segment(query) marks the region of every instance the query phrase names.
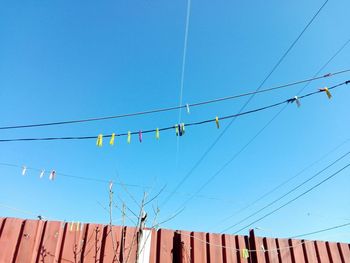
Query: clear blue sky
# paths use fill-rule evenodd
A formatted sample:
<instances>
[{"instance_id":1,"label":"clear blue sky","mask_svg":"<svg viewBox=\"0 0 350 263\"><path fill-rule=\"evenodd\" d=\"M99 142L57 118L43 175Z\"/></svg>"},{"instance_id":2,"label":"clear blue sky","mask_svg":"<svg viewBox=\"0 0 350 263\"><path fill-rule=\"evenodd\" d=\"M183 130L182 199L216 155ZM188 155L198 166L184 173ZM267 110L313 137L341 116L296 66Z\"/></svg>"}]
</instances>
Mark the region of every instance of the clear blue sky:
<instances>
[{"instance_id":1,"label":"clear blue sky","mask_svg":"<svg viewBox=\"0 0 350 263\"><path fill-rule=\"evenodd\" d=\"M0 11L0 97L1 126L110 115L178 105L187 1L132 0L128 1L65 1L2 1ZM166 228L216 232L238 221L276 198L307 178L350 149L350 142L345 144L277 192L223 224L217 223L251 202L281 182L294 175L349 138L349 86L335 90L331 102L322 94L303 101L301 109L292 104L209 185L201 191L201 196L193 199L182 213L164 225ZM294 40L324 1L201 1L193 0L189 28L187 58L182 102L189 103L255 90L284 52ZM79 141L30 142L2 143L0 151L0 162L18 164L80 176L116 180L117 172L124 183L153 187L149 196L155 195L166 183L166 189L158 199L160 205L216 138L228 122L221 122L222 128L218 131L214 124L186 129L186 135L180 138L177 159L177 140L173 133L161 133L161 139L157 142L152 135L145 135L141 145L136 138L128 146L125 138L117 138L115 147L96 148L95 140ZM108 204L108 185L60 177L55 182L39 178L39 173L28 169L27 176L22 176L20 168L0 166L0 203L59 220L107 223L108 215L98 203ZM254 225L260 228L258 235L286 237L350 222L350 170L347 170L297 201ZM264 87L310 77L349 39L349 0L329 2ZM274 109L239 118L176 194L161 210L161 220L166 219L194 192L261 129L279 109ZM178 111L95 123L5 131L0 131L0 138L95 135L168 126L177 123ZM189 115L183 113L183 121L188 122L236 113L246 100L245 98L193 109ZM248 109L262 106L294 96L303 85L299 85L285 90L256 96L249 105ZM350 46L342 51L322 73L326 73L349 68ZM350 242L349 227L309 237ZM313 83L304 92L339 83L350 78L350 73ZM350 162L348 157L321 176L284 200L290 199L346 164ZM131 209L137 210L137 206L120 186L115 186L115 193L120 195ZM31 217L26 214L0 207L0 216ZM140 201L144 188L130 186L129 192ZM115 224L120 224L120 213L115 209ZM146 210L152 215L152 209L149 205Z\"/></svg>"}]
</instances>

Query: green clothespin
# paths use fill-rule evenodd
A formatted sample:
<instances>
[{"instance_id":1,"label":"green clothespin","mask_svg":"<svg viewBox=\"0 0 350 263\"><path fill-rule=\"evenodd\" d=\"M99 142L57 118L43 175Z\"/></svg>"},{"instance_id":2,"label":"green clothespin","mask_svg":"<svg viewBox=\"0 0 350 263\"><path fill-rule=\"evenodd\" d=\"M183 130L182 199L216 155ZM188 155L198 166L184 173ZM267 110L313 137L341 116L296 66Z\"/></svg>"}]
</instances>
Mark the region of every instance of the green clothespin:
<instances>
[{"instance_id":1,"label":"green clothespin","mask_svg":"<svg viewBox=\"0 0 350 263\"><path fill-rule=\"evenodd\" d=\"M248 249L242 249L242 258L244 259L248 259L249 257L249 253Z\"/></svg>"},{"instance_id":2,"label":"green clothespin","mask_svg":"<svg viewBox=\"0 0 350 263\"><path fill-rule=\"evenodd\" d=\"M156 128L156 135L155 135L157 140L159 140L160 137L159 128Z\"/></svg>"}]
</instances>

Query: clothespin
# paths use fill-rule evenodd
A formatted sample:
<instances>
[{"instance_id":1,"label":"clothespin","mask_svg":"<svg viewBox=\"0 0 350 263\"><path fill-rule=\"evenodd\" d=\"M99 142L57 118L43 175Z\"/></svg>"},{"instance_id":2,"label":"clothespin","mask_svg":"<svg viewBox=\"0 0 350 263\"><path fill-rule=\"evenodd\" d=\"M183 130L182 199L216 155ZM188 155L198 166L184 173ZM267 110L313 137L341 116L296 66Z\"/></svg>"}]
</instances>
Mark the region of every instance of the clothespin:
<instances>
[{"instance_id":1,"label":"clothespin","mask_svg":"<svg viewBox=\"0 0 350 263\"><path fill-rule=\"evenodd\" d=\"M101 134L99 134L97 138L96 144L98 147L102 147L103 141L103 135Z\"/></svg>"},{"instance_id":2,"label":"clothespin","mask_svg":"<svg viewBox=\"0 0 350 263\"><path fill-rule=\"evenodd\" d=\"M115 133L112 133L111 138L109 144L113 146L115 141Z\"/></svg>"},{"instance_id":3,"label":"clothespin","mask_svg":"<svg viewBox=\"0 0 350 263\"><path fill-rule=\"evenodd\" d=\"M175 124L175 128L176 136L179 136L179 129L178 124Z\"/></svg>"},{"instance_id":4,"label":"clothespin","mask_svg":"<svg viewBox=\"0 0 350 263\"><path fill-rule=\"evenodd\" d=\"M44 176L45 172L45 170L42 170L39 177L42 178Z\"/></svg>"},{"instance_id":5,"label":"clothespin","mask_svg":"<svg viewBox=\"0 0 350 263\"><path fill-rule=\"evenodd\" d=\"M263 244L261 246L262 251L265 253L266 251Z\"/></svg>"},{"instance_id":6,"label":"clothespin","mask_svg":"<svg viewBox=\"0 0 350 263\"><path fill-rule=\"evenodd\" d=\"M77 222L76 227L76 231L79 231L80 229L80 224L81 223Z\"/></svg>"},{"instance_id":7,"label":"clothespin","mask_svg":"<svg viewBox=\"0 0 350 263\"><path fill-rule=\"evenodd\" d=\"M131 133L132 132L128 131L127 139L127 143L130 144L131 140Z\"/></svg>"},{"instance_id":8,"label":"clothespin","mask_svg":"<svg viewBox=\"0 0 350 263\"><path fill-rule=\"evenodd\" d=\"M140 130L139 133L139 140L141 144L142 141L142 130Z\"/></svg>"},{"instance_id":9,"label":"clothespin","mask_svg":"<svg viewBox=\"0 0 350 263\"><path fill-rule=\"evenodd\" d=\"M158 141L160 137L159 128L156 128L156 132L155 136Z\"/></svg>"},{"instance_id":10,"label":"clothespin","mask_svg":"<svg viewBox=\"0 0 350 263\"><path fill-rule=\"evenodd\" d=\"M187 114L190 114L190 109L189 104L186 104L186 108Z\"/></svg>"},{"instance_id":11,"label":"clothespin","mask_svg":"<svg viewBox=\"0 0 350 263\"><path fill-rule=\"evenodd\" d=\"M319 91L324 92L326 93L328 98L331 99L332 97L332 95L327 87L319 89Z\"/></svg>"},{"instance_id":12,"label":"clothespin","mask_svg":"<svg viewBox=\"0 0 350 263\"><path fill-rule=\"evenodd\" d=\"M219 120L218 116L216 116L215 120L217 128L219 129L220 127Z\"/></svg>"},{"instance_id":13,"label":"clothespin","mask_svg":"<svg viewBox=\"0 0 350 263\"><path fill-rule=\"evenodd\" d=\"M248 249L242 249L242 258L244 259L248 259L249 257L249 253Z\"/></svg>"},{"instance_id":14,"label":"clothespin","mask_svg":"<svg viewBox=\"0 0 350 263\"><path fill-rule=\"evenodd\" d=\"M49 176L49 180L53 180L52 181L55 179L56 175L56 174L55 170L52 170Z\"/></svg>"},{"instance_id":15,"label":"clothespin","mask_svg":"<svg viewBox=\"0 0 350 263\"><path fill-rule=\"evenodd\" d=\"M71 222L70 225L70 230L69 228L70 232L73 231L74 223L75 222Z\"/></svg>"},{"instance_id":16,"label":"clothespin","mask_svg":"<svg viewBox=\"0 0 350 263\"><path fill-rule=\"evenodd\" d=\"M179 136L182 136L183 135L182 132L181 124L177 124L178 128L178 132Z\"/></svg>"},{"instance_id":17,"label":"clothespin","mask_svg":"<svg viewBox=\"0 0 350 263\"><path fill-rule=\"evenodd\" d=\"M295 102L299 108L301 105L301 103L298 97L299 96L295 96L292 98L287 100L288 103L292 103Z\"/></svg>"},{"instance_id":18,"label":"clothespin","mask_svg":"<svg viewBox=\"0 0 350 263\"><path fill-rule=\"evenodd\" d=\"M113 186L113 182L111 180L109 183L109 190L112 191Z\"/></svg>"},{"instance_id":19,"label":"clothespin","mask_svg":"<svg viewBox=\"0 0 350 263\"><path fill-rule=\"evenodd\" d=\"M27 169L26 165L25 167L24 165L22 168L22 175L25 176Z\"/></svg>"},{"instance_id":20,"label":"clothespin","mask_svg":"<svg viewBox=\"0 0 350 263\"><path fill-rule=\"evenodd\" d=\"M182 136L184 135L185 131L185 124L183 123L179 124L178 125L179 135Z\"/></svg>"}]
</instances>

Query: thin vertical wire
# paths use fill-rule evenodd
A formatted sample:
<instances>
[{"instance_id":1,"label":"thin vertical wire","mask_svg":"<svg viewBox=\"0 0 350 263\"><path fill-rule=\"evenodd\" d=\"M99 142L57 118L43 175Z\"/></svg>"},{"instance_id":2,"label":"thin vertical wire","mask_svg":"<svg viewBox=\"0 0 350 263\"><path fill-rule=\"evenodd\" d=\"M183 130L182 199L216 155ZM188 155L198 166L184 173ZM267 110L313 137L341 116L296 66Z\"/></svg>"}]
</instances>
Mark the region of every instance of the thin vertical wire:
<instances>
[{"instance_id":1,"label":"thin vertical wire","mask_svg":"<svg viewBox=\"0 0 350 263\"><path fill-rule=\"evenodd\" d=\"M183 50L182 65L181 72L180 89L179 102L179 106L178 123L182 122L181 121L182 111L181 105L182 106L183 95L184 83L186 64L188 36L189 23L190 19L191 5L191 0L187 0L187 6L186 21L185 30L184 43ZM179 147L179 137L177 137L176 156L176 166L178 165Z\"/></svg>"}]
</instances>

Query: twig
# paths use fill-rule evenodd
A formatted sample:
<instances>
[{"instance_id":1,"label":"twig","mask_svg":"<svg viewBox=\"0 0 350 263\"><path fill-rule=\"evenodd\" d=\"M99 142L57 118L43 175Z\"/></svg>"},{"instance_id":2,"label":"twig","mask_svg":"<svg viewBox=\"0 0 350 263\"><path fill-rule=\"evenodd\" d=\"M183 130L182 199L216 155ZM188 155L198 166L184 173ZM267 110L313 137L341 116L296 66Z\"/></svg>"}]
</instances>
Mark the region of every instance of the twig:
<instances>
[{"instance_id":1,"label":"twig","mask_svg":"<svg viewBox=\"0 0 350 263\"><path fill-rule=\"evenodd\" d=\"M113 195L113 182L110 182L109 187L109 223L111 238L112 242L113 254L113 262L116 257L116 253L117 253L114 240L113 225L112 213Z\"/></svg>"},{"instance_id":2,"label":"twig","mask_svg":"<svg viewBox=\"0 0 350 263\"><path fill-rule=\"evenodd\" d=\"M145 203L145 206L150 203L154 200L166 189L167 185L164 185L162 188L155 196Z\"/></svg>"},{"instance_id":3,"label":"twig","mask_svg":"<svg viewBox=\"0 0 350 263\"><path fill-rule=\"evenodd\" d=\"M118 171L116 175L116 176L119 181L121 185L124 190L135 203L141 210L141 206L140 205L135 198L128 190L124 183L122 181L118 174Z\"/></svg>"}]
</instances>

